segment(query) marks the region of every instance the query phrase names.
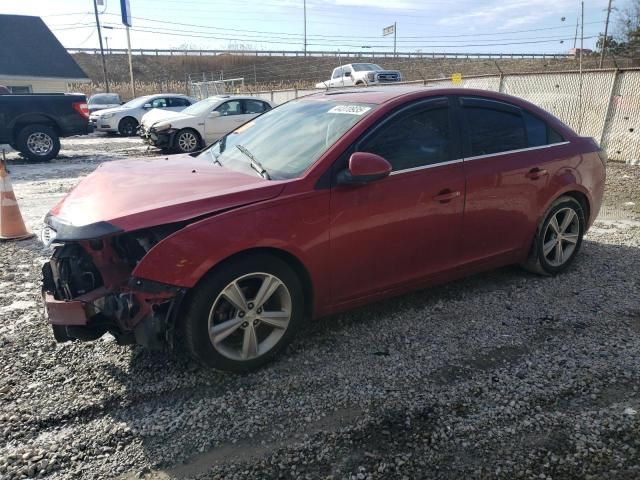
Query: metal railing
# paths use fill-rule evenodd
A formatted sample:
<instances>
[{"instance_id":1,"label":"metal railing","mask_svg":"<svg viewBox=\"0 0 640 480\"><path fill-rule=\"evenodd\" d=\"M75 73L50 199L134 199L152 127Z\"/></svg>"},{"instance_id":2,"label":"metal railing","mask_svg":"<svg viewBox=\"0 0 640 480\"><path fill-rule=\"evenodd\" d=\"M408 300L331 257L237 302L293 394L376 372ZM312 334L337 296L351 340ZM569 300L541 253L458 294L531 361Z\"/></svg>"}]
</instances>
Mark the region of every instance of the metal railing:
<instances>
[{"instance_id":1,"label":"metal railing","mask_svg":"<svg viewBox=\"0 0 640 480\"><path fill-rule=\"evenodd\" d=\"M403 52L371 51L311 51L283 50L221 50L147 49L132 49L132 54L137 55L166 56L213 56L220 55L257 56L314 57L330 57L359 58L363 57L380 58L454 58L467 59L478 58L501 59L525 59L529 58L556 59L575 58L570 54L520 53L471 53L449 52ZM98 55L101 49L94 48L67 48L68 53L84 53ZM116 55L127 55L127 49L121 49L109 48L106 53Z\"/></svg>"}]
</instances>

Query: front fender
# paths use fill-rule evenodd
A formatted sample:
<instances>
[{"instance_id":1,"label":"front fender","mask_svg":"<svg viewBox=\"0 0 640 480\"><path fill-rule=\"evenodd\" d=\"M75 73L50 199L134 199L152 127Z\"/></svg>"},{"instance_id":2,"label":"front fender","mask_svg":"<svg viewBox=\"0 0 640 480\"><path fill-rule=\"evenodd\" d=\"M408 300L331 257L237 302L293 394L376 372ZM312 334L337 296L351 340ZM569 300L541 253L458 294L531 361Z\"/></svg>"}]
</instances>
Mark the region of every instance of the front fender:
<instances>
[{"instance_id":1,"label":"front fender","mask_svg":"<svg viewBox=\"0 0 640 480\"><path fill-rule=\"evenodd\" d=\"M314 297L324 304L327 299L325 295L328 291L328 269L327 260L329 245L329 193L325 189L283 200L279 199L265 204L246 206L201 220L187 226L161 241L148 252L132 272L133 276L176 286L190 288L194 287L203 276L221 262L238 253L258 248L278 249L296 258L307 270L314 289Z\"/></svg>"}]
</instances>

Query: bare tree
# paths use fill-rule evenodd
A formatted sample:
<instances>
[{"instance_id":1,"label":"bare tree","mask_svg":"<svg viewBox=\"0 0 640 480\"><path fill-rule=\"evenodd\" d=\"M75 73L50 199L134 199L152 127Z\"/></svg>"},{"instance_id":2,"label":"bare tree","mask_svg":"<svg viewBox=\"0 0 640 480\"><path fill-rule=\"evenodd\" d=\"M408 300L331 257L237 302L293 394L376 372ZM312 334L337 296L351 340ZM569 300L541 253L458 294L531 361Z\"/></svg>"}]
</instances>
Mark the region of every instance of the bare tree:
<instances>
[{"instance_id":1,"label":"bare tree","mask_svg":"<svg viewBox=\"0 0 640 480\"><path fill-rule=\"evenodd\" d=\"M615 34L616 39L620 42L629 44L640 40L638 37L640 33L640 0L629 0L625 7L618 10L616 17Z\"/></svg>"}]
</instances>

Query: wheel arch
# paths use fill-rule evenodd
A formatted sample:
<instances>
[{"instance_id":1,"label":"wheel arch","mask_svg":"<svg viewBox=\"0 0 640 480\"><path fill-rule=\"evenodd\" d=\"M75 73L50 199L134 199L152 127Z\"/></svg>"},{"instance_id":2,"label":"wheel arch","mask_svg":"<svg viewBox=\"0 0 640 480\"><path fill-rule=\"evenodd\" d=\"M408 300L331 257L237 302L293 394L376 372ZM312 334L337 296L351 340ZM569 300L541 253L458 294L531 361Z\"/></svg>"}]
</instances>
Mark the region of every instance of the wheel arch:
<instances>
[{"instance_id":1,"label":"wheel arch","mask_svg":"<svg viewBox=\"0 0 640 480\"><path fill-rule=\"evenodd\" d=\"M15 139L23 128L33 125L44 125L53 128L56 134L60 135L60 129L58 124L53 118L43 114L25 114L16 118L13 123L12 130L13 138Z\"/></svg>"},{"instance_id":2,"label":"wheel arch","mask_svg":"<svg viewBox=\"0 0 640 480\"><path fill-rule=\"evenodd\" d=\"M314 291L310 273L302 261L296 256L288 251L275 247L260 246L243 250L230 255L222 259L210 267L201 277L193 287L190 292L194 290L203 280L206 277L214 271L230 263L253 255L262 254L270 255L280 259L289 265L301 282L305 299L304 306L306 318L312 318L314 309ZM189 293L188 292L186 299L188 303Z\"/></svg>"}]
</instances>

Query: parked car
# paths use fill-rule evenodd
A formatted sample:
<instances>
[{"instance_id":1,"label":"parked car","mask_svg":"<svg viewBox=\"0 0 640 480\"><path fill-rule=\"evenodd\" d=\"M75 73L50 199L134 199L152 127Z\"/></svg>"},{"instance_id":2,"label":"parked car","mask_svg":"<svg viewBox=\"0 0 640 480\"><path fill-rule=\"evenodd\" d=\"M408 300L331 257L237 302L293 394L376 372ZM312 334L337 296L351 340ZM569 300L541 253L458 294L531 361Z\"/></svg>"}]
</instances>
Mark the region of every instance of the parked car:
<instances>
[{"instance_id":1,"label":"parked car","mask_svg":"<svg viewBox=\"0 0 640 480\"><path fill-rule=\"evenodd\" d=\"M113 108L104 109L90 115L90 122L96 131L111 133L118 133L123 136L131 136L136 134L141 119L145 113L156 109L168 112L178 112L182 110L196 102L193 98L179 94L155 94L136 98L120 106Z\"/></svg>"},{"instance_id":2,"label":"parked car","mask_svg":"<svg viewBox=\"0 0 640 480\"><path fill-rule=\"evenodd\" d=\"M95 94L89 97L88 104L90 114L97 111L120 106L123 102L121 100L119 95L114 93L98 93L100 94Z\"/></svg>"},{"instance_id":3,"label":"parked car","mask_svg":"<svg viewBox=\"0 0 640 480\"><path fill-rule=\"evenodd\" d=\"M140 130L140 136L147 143L168 151L176 151L182 153L190 153L209 145L244 123L272 108L272 104L267 101L253 97L241 96L219 95L210 97L195 104L179 113L151 112L143 117Z\"/></svg>"},{"instance_id":4,"label":"parked car","mask_svg":"<svg viewBox=\"0 0 640 480\"><path fill-rule=\"evenodd\" d=\"M12 94L0 96L0 144L5 143L19 151L30 160L39 161L47 161L56 157L60 149L60 138L76 135L83 135L89 133L87 100L84 94Z\"/></svg>"},{"instance_id":5,"label":"parked car","mask_svg":"<svg viewBox=\"0 0 640 480\"><path fill-rule=\"evenodd\" d=\"M44 239L56 245L52 259L43 269L46 308L57 341L97 338L109 330L121 343L135 342L156 347L172 340L175 330L193 357L217 369L239 371L255 368L273 358L294 336L307 318L317 318L383 298L484 270L519 263L541 274L555 275L569 268L581 247L583 236L598 214L604 192L605 164L596 141L580 136L550 114L524 100L494 92L470 89L382 89L369 91L325 92L283 104L246 124L198 155L106 162L71 191L45 218Z\"/></svg>"},{"instance_id":6,"label":"parked car","mask_svg":"<svg viewBox=\"0 0 640 480\"><path fill-rule=\"evenodd\" d=\"M316 84L316 88L344 87L349 86L363 86L402 82L402 76L400 72L395 70L386 70L376 64L366 63L355 63L341 66L334 69L330 79Z\"/></svg>"}]
</instances>

